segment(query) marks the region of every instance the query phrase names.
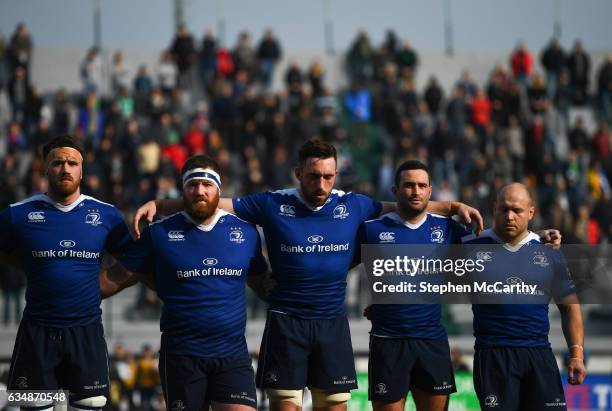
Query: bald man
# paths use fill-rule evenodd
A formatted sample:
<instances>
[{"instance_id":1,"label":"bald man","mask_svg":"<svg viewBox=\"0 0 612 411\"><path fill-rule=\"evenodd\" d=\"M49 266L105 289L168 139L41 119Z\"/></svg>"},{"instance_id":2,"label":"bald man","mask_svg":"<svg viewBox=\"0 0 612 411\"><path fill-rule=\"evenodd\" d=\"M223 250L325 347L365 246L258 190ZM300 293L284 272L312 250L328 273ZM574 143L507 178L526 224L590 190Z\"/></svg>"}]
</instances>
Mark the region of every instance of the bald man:
<instances>
[{"instance_id":1,"label":"bald man","mask_svg":"<svg viewBox=\"0 0 612 411\"><path fill-rule=\"evenodd\" d=\"M581 311L575 292L575 286L570 277L561 254L558 250L540 245L540 237L529 230L528 226L536 211L530 193L523 184L514 183L504 187L499 193L494 208L494 228L483 231L480 237L469 237L464 239L465 244L502 245L490 253L483 272L473 280L511 284L519 283L537 285L536 293L525 295L494 293L494 304L473 304L473 323L475 339L474 374L475 387L482 410L567 410L558 367L549 342L548 302L553 298L561 313L563 331L571 356L568 368L569 384L581 384L586 376L583 351L584 332ZM473 247L474 252L479 248Z\"/></svg>"}]
</instances>

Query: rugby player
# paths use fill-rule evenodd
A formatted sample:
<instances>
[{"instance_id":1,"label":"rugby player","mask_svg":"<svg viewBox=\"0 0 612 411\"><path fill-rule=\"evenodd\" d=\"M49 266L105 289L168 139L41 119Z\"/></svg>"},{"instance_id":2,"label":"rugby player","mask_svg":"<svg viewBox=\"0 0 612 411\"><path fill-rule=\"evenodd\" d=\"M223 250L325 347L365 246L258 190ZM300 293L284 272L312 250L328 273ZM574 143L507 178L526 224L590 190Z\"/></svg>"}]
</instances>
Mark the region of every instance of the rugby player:
<instances>
[{"instance_id":1,"label":"rugby player","mask_svg":"<svg viewBox=\"0 0 612 411\"><path fill-rule=\"evenodd\" d=\"M356 245L355 238L360 224L394 208L394 204L382 204L363 195L333 189L337 173L336 149L331 145L320 141L308 141L299 149L299 165L295 169L295 176L299 182L299 188L260 193L236 199L222 199L219 204L221 208L263 227L276 286L269 296L269 310L261 346L257 372L257 385L267 391L272 410L298 410L302 407L303 387L309 387L312 393L314 410L344 410L352 389L357 388L352 347L344 303L347 273L354 256ZM178 204L170 202L162 203L149 202L135 214L134 230L138 234L138 220L144 215L150 222L159 206L166 211L176 211ZM440 212L454 211L468 220L472 218L482 226L482 220L478 211L461 203L437 204Z\"/></svg>"},{"instance_id":2,"label":"rugby player","mask_svg":"<svg viewBox=\"0 0 612 411\"><path fill-rule=\"evenodd\" d=\"M227 411L256 410L256 392L254 374L245 339L246 313L245 286L247 279L267 272L267 264L261 252L261 240L254 225L218 208L221 186L218 164L212 158L200 155L190 158L182 168L183 196L185 211L174 214L152 224L144 231L143 236L120 258L121 264L130 271L122 276L117 264L101 275L102 290L105 296L112 295L131 283L135 273L147 276L163 303L160 327L162 332L159 369L168 410L195 411L207 408L210 403L214 410Z\"/></svg>"},{"instance_id":3,"label":"rugby player","mask_svg":"<svg viewBox=\"0 0 612 411\"><path fill-rule=\"evenodd\" d=\"M475 345L474 368L474 385L483 410L566 410L565 397L557 363L551 350L548 338L549 329L548 302L553 297L561 313L563 331L571 357L568 366L569 383L575 385L583 383L586 373L584 358L584 333L581 308L576 295L575 288L559 251L539 246L540 238L527 228L536 211L530 193L523 184L515 183L504 187L499 193L494 208L494 228L486 230L478 238L471 236L463 240L467 244L499 244L482 273L482 278L491 281L513 282L518 281L536 284L539 290L547 290L543 299L538 296L522 296L517 304L516 296L508 295L495 296L497 304L473 304Z\"/></svg>"},{"instance_id":4,"label":"rugby player","mask_svg":"<svg viewBox=\"0 0 612 411\"><path fill-rule=\"evenodd\" d=\"M407 392L412 392L417 411L441 411L448 408L449 394L456 392L454 375L447 334L441 320L441 304L375 304L367 309L367 316L372 322L369 358L369 396L375 411L404 411ZM386 214L377 219L365 222L359 234L360 242L364 244L427 244L436 245L460 244L463 238L471 233L463 226L447 217L427 212L432 192L428 167L419 161L411 160L403 163L396 170L392 190L397 202L397 211ZM546 230L541 234L558 239L560 233ZM444 276L430 277L430 281L440 280Z\"/></svg>"},{"instance_id":5,"label":"rugby player","mask_svg":"<svg viewBox=\"0 0 612 411\"><path fill-rule=\"evenodd\" d=\"M456 392L454 376L447 334L441 320L441 304L417 304L395 305L374 304L366 310L367 317L372 321L368 373L368 394L375 411L399 411L405 408L406 394L411 391L417 410L443 411L447 408L450 393ZM386 214L377 219L365 222L359 236L362 244L458 244L462 238L470 233L465 227L447 217L426 212L432 191L428 167L417 160L403 162L397 169L392 190L397 202L397 211Z\"/></svg>"},{"instance_id":6,"label":"rugby player","mask_svg":"<svg viewBox=\"0 0 612 411\"><path fill-rule=\"evenodd\" d=\"M101 410L106 403L109 387L107 348L101 318L101 298L98 277L104 251L119 256L132 242L129 230L118 210L111 205L81 194L80 185L83 175L83 151L74 139L68 136L59 136L44 146L43 153L49 189L47 193L35 195L0 212L0 251L17 258L24 267L27 278L26 305L16 338L9 374L8 385L9 390L49 391L63 389L70 392L69 404L77 410ZM51 401L40 401L27 406L34 409L53 409Z\"/></svg>"}]
</instances>

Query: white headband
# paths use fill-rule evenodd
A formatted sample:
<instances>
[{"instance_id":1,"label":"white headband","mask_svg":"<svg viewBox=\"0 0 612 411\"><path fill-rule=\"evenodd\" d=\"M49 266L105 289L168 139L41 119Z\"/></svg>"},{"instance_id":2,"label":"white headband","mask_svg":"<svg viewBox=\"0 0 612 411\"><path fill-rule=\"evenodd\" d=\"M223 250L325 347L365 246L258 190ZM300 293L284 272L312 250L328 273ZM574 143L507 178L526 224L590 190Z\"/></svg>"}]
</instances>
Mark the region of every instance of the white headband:
<instances>
[{"instance_id":1,"label":"white headband","mask_svg":"<svg viewBox=\"0 0 612 411\"><path fill-rule=\"evenodd\" d=\"M221 179L218 173L213 170L209 168L196 168L187 171L183 176L183 186L193 180L206 180L210 181L217 186L220 191L221 185Z\"/></svg>"},{"instance_id":2,"label":"white headband","mask_svg":"<svg viewBox=\"0 0 612 411\"><path fill-rule=\"evenodd\" d=\"M69 149L75 151L78 155L81 161L83 162L83 160L84 160L82 155L76 148L68 146L61 146L63 147L58 147L54 148L48 152L47 157L53 152L56 150L63 149Z\"/></svg>"}]
</instances>

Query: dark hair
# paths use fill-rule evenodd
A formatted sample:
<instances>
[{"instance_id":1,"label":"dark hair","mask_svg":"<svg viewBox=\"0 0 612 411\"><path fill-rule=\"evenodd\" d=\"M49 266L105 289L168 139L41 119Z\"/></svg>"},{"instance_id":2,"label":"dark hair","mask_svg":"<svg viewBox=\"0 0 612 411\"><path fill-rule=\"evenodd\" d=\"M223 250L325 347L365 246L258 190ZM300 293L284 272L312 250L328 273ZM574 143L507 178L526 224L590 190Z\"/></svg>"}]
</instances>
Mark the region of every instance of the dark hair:
<instances>
[{"instance_id":1,"label":"dark hair","mask_svg":"<svg viewBox=\"0 0 612 411\"><path fill-rule=\"evenodd\" d=\"M337 155L336 150L334 146L330 144L320 140L309 140L300 147L298 157L300 166L304 164L308 158L318 158L325 159L333 157L336 162L337 160Z\"/></svg>"},{"instance_id":2,"label":"dark hair","mask_svg":"<svg viewBox=\"0 0 612 411\"><path fill-rule=\"evenodd\" d=\"M408 170L423 170L427 173L428 177L428 182L430 173L428 167L423 163L417 160L408 160L397 167L395 174L394 181L395 187L399 187L401 175L402 172Z\"/></svg>"},{"instance_id":3,"label":"dark hair","mask_svg":"<svg viewBox=\"0 0 612 411\"><path fill-rule=\"evenodd\" d=\"M76 139L68 135L61 135L56 137L48 143L43 147L43 158L47 159L46 158L51 151L57 148L65 147L69 147L75 149L81 154L82 158L84 158L84 154L82 146L78 143Z\"/></svg>"},{"instance_id":4,"label":"dark hair","mask_svg":"<svg viewBox=\"0 0 612 411\"><path fill-rule=\"evenodd\" d=\"M203 169L209 168L219 173L220 169L219 165L218 165L217 161L210 157L205 155L198 155L191 157L186 161L181 170L181 175L184 175L188 171L197 168L205 168Z\"/></svg>"}]
</instances>

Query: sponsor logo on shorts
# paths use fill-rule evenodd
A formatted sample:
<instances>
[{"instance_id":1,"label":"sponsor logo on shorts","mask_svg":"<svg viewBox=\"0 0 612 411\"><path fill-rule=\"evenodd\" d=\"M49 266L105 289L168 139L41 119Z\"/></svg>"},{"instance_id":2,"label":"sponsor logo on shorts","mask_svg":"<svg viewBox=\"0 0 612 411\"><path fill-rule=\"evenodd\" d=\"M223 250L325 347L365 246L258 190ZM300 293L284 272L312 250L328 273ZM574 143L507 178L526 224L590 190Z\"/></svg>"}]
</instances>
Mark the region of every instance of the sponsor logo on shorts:
<instances>
[{"instance_id":1,"label":"sponsor logo on shorts","mask_svg":"<svg viewBox=\"0 0 612 411\"><path fill-rule=\"evenodd\" d=\"M206 258L203 260L203 264L207 266L214 266L218 264L218 260L215 258Z\"/></svg>"},{"instance_id":2,"label":"sponsor logo on shorts","mask_svg":"<svg viewBox=\"0 0 612 411\"><path fill-rule=\"evenodd\" d=\"M186 408L183 401L181 400L176 400L172 402L171 407L171 411L182 411Z\"/></svg>"},{"instance_id":3,"label":"sponsor logo on shorts","mask_svg":"<svg viewBox=\"0 0 612 411\"><path fill-rule=\"evenodd\" d=\"M340 380L334 380L333 383L335 385L340 385L353 384L357 381L354 379L349 379L349 377L347 376L342 376Z\"/></svg>"},{"instance_id":4,"label":"sponsor logo on shorts","mask_svg":"<svg viewBox=\"0 0 612 411\"><path fill-rule=\"evenodd\" d=\"M384 395L388 393L388 389L385 383L379 383L375 385L374 390L375 394L380 395Z\"/></svg>"},{"instance_id":5,"label":"sponsor logo on shorts","mask_svg":"<svg viewBox=\"0 0 612 411\"><path fill-rule=\"evenodd\" d=\"M282 204L281 206L280 204L280 214L284 216L290 217L294 217L295 215L295 206L291 205Z\"/></svg>"},{"instance_id":6,"label":"sponsor logo on shorts","mask_svg":"<svg viewBox=\"0 0 612 411\"><path fill-rule=\"evenodd\" d=\"M278 381L278 377L276 373L276 372L271 371L266 373L264 378L266 382L271 383L276 382Z\"/></svg>"},{"instance_id":7,"label":"sponsor logo on shorts","mask_svg":"<svg viewBox=\"0 0 612 411\"><path fill-rule=\"evenodd\" d=\"M99 225L102 224L101 215L100 215L98 210L87 210L90 212L86 215L85 219L85 223L94 226L94 227Z\"/></svg>"},{"instance_id":8,"label":"sponsor logo on shorts","mask_svg":"<svg viewBox=\"0 0 612 411\"><path fill-rule=\"evenodd\" d=\"M395 242L395 233L391 232L381 232L379 235L379 239L381 242L382 243L386 243Z\"/></svg>"},{"instance_id":9,"label":"sponsor logo on shorts","mask_svg":"<svg viewBox=\"0 0 612 411\"><path fill-rule=\"evenodd\" d=\"M447 381L443 381L441 385L435 386L432 388L435 390L446 390L451 389L453 388L453 384L449 384Z\"/></svg>"},{"instance_id":10,"label":"sponsor logo on shorts","mask_svg":"<svg viewBox=\"0 0 612 411\"><path fill-rule=\"evenodd\" d=\"M307 241L312 244L316 244L321 243L324 239L324 237L320 235L312 235L307 238Z\"/></svg>"},{"instance_id":11,"label":"sponsor logo on shorts","mask_svg":"<svg viewBox=\"0 0 612 411\"><path fill-rule=\"evenodd\" d=\"M489 396L485 397L484 404L487 407L496 407L499 405L498 398L497 399L496 395L487 395Z\"/></svg>"},{"instance_id":12,"label":"sponsor logo on shorts","mask_svg":"<svg viewBox=\"0 0 612 411\"><path fill-rule=\"evenodd\" d=\"M72 248L76 245L75 241L71 240L63 240L59 243L61 247L68 248Z\"/></svg>"},{"instance_id":13,"label":"sponsor logo on shorts","mask_svg":"<svg viewBox=\"0 0 612 411\"><path fill-rule=\"evenodd\" d=\"M230 233L230 242L233 242L239 244L243 243L245 240L243 232L242 232L240 227L232 227Z\"/></svg>"},{"instance_id":14,"label":"sponsor logo on shorts","mask_svg":"<svg viewBox=\"0 0 612 411\"><path fill-rule=\"evenodd\" d=\"M255 398L248 396L248 393L246 392L242 392L238 394L230 394L230 398L233 399L238 399L247 400L251 402L256 402Z\"/></svg>"},{"instance_id":15,"label":"sponsor logo on shorts","mask_svg":"<svg viewBox=\"0 0 612 411\"><path fill-rule=\"evenodd\" d=\"M545 406L550 407L565 407L567 403L560 398L554 398L556 399L552 402L547 402L546 401Z\"/></svg>"},{"instance_id":16,"label":"sponsor logo on shorts","mask_svg":"<svg viewBox=\"0 0 612 411\"><path fill-rule=\"evenodd\" d=\"M28 388L28 381L27 377L21 376L16 379L16 383L15 384L17 388L23 389Z\"/></svg>"},{"instance_id":17,"label":"sponsor logo on shorts","mask_svg":"<svg viewBox=\"0 0 612 411\"><path fill-rule=\"evenodd\" d=\"M168 241L185 241L184 231L182 230L172 230L168 232Z\"/></svg>"},{"instance_id":18,"label":"sponsor logo on shorts","mask_svg":"<svg viewBox=\"0 0 612 411\"><path fill-rule=\"evenodd\" d=\"M28 220L28 222L37 222L35 223L41 222L45 222L45 216L44 211L35 211L33 212L29 212L27 216Z\"/></svg>"},{"instance_id":19,"label":"sponsor logo on shorts","mask_svg":"<svg viewBox=\"0 0 612 411\"><path fill-rule=\"evenodd\" d=\"M94 390L103 389L107 387L107 383L105 383L101 384L99 380L95 380L94 382L93 380L93 384L84 386L83 388L86 390Z\"/></svg>"},{"instance_id":20,"label":"sponsor logo on shorts","mask_svg":"<svg viewBox=\"0 0 612 411\"><path fill-rule=\"evenodd\" d=\"M345 204L339 204L334 208L333 213L333 218L336 219L346 219L350 214Z\"/></svg>"},{"instance_id":21,"label":"sponsor logo on shorts","mask_svg":"<svg viewBox=\"0 0 612 411\"><path fill-rule=\"evenodd\" d=\"M549 263L547 258L544 252L539 251L535 251L534 254L533 258L533 262L535 265L539 265L541 267L545 267L549 266Z\"/></svg>"}]
</instances>

